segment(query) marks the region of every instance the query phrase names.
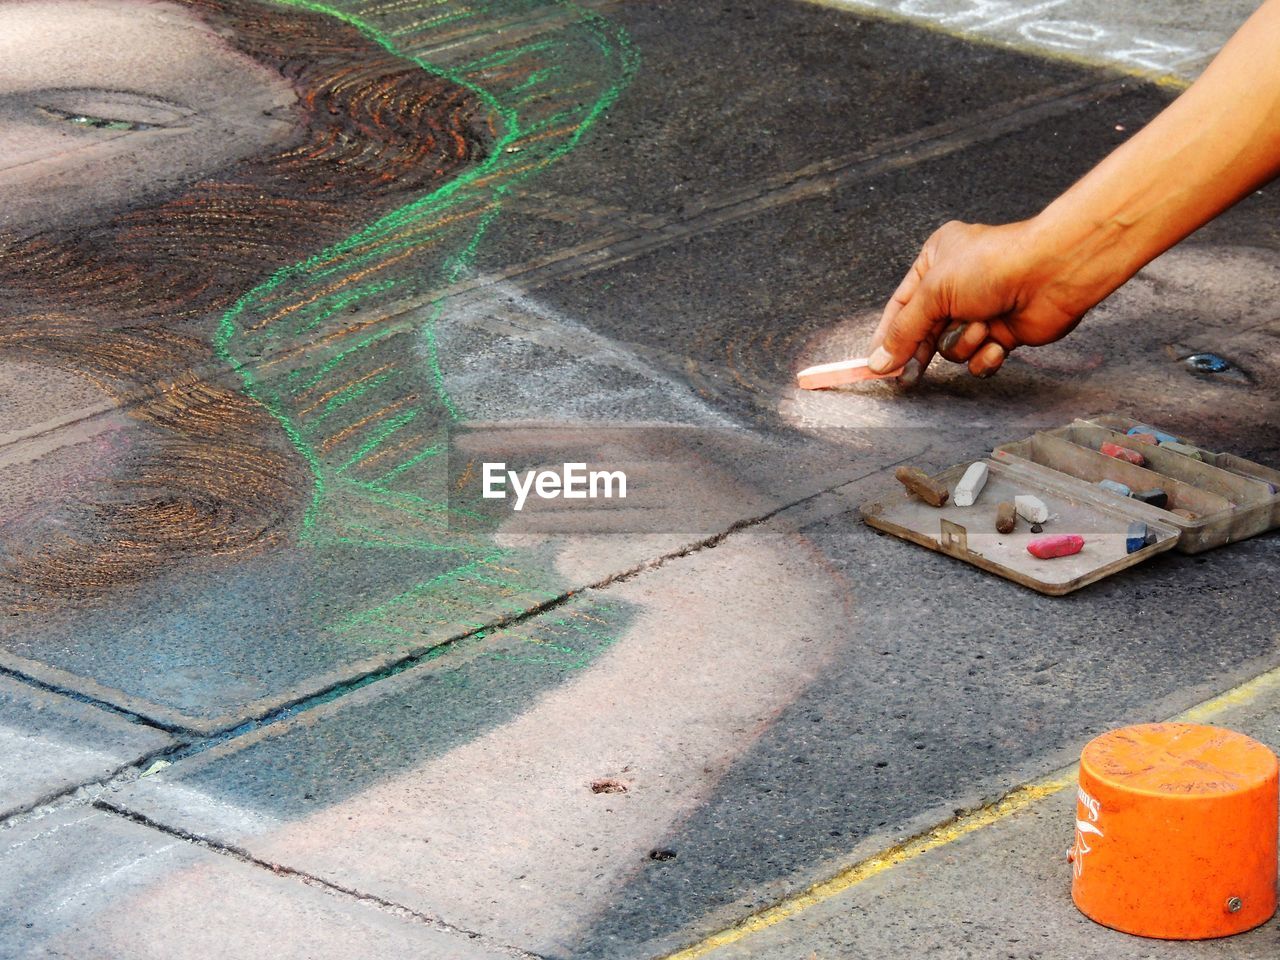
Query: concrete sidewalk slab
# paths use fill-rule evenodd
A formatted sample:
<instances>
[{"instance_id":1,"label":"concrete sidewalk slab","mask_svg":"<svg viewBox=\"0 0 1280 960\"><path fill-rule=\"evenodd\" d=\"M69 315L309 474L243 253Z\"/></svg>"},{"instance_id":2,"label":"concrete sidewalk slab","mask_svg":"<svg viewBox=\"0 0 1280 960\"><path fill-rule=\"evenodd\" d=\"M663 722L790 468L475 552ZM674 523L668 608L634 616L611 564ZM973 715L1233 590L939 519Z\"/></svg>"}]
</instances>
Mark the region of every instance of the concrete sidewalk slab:
<instances>
[{"instance_id":1,"label":"concrete sidewalk slab","mask_svg":"<svg viewBox=\"0 0 1280 960\"><path fill-rule=\"evenodd\" d=\"M875 876L758 933L705 955L716 960L809 960L860 956L974 958L998 956L1049 960L1101 956L1123 960L1225 960L1259 960L1274 956L1280 940L1280 920L1275 919L1252 931L1229 938L1198 942L1168 942L1127 936L1091 922L1076 909L1070 899L1071 869L1064 856L1074 837L1075 790L1065 789L1004 819ZM1247 695L1245 704L1216 711L1203 722L1243 732L1279 750L1280 686L1273 676L1260 696Z\"/></svg>"},{"instance_id":2,"label":"concrete sidewalk slab","mask_svg":"<svg viewBox=\"0 0 1280 960\"><path fill-rule=\"evenodd\" d=\"M147 756L175 743L166 733L81 702L0 676L0 818L32 807L80 784L105 778Z\"/></svg>"},{"instance_id":3,"label":"concrete sidewalk slab","mask_svg":"<svg viewBox=\"0 0 1280 960\"><path fill-rule=\"evenodd\" d=\"M519 954L384 908L235 859L101 811L78 806L0 832L0 956L8 960L37 960L90 956L104 960L211 960L269 956L283 960L343 960L376 956L421 958L425 960L495 960Z\"/></svg>"},{"instance_id":4,"label":"concrete sidewalk slab","mask_svg":"<svg viewBox=\"0 0 1280 960\"><path fill-rule=\"evenodd\" d=\"M551 613L523 626L531 635L521 657L504 637L461 669L442 659L437 670L402 674L249 743L233 742L170 768L111 800L148 817L359 888L540 954L573 955L579 938L607 909L618 890L666 870L668 835L714 791L719 780L833 659L846 642L838 626L850 616L845 595L822 576L821 559L778 533L743 532L716 550L696 553L576 601L564 611L612 640L587 663L567 663L562 648L579 645Z\"/></svg>"}]
</instances>

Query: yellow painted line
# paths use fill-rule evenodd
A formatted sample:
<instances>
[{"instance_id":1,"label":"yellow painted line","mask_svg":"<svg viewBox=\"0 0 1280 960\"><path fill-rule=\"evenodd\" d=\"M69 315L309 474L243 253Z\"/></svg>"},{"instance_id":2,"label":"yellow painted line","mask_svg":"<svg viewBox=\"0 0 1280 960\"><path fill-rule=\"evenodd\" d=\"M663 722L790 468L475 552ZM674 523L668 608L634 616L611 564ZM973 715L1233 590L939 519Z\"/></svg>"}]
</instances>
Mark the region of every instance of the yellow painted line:
<instances>
[{"instance_id":1,"label":"yellow painted line","mask_svg":"<svg viewBox=\"0 0 1280 960\"><path fill-rule=\"evenodd\" d=\"M1260 696L1280 689L1280 666L1254 678L1183 712L1171 719L1179 722L1198 723L1207 723L1228 709L1247 705L1253 702Z\"/></svg>"},{"instance_id":2,"label":"yellow painted line","mask_svg":"<svg viewBox=\"0 0 1280 960\"><path fill-rule=\"evenodd\" d=\"M907 24L935 33L985 46L1014 51L1091 68L1105 68L1115 73L1135 77L1167 89L1182 90L1190 86L1192 80L1176 74L1127 66L1118 61L1084 56L1031 44L1022 44L946 26L924 18L918 18L886 8L854 6L841 0L806 0L813 4L855 15Z\"/></svg>"},{"instance_id":3,"label":"yellow painted line","mask_svg":"<svg viewBox=\"0 0 1280 960\"><path fill-rule=\"evenodd\" d=\"M909 840L872 855L837 875L756 914L734 926L713 935L693 946L669 955L662 960L694 960L779 923L862 883L871 878L1001 820L1075 783L1077 774L1074 766L1060 775L1017 788L994 803L962 815Z\"/></svg>"},{"instance_id":4,"label":"yellow painted line","mask_svg":"<svg viewBox=\"0 0 1280 960\"><path fill-rule=\"evenodd\" d=\"M876 876L1000 821L1078 783L1078 765L1074 764L1045 778L1016 788L993 803L962 814L910 839L874 854L839 873L700 941L695 945L665 956L660 960L696 960L795 916ZM1229 709L1247 705L1265 693L1280 690L1280 671L1278 667L1191 708L1171 719L1178 722L1206 723Z\"/></svg>"}]
</instances>

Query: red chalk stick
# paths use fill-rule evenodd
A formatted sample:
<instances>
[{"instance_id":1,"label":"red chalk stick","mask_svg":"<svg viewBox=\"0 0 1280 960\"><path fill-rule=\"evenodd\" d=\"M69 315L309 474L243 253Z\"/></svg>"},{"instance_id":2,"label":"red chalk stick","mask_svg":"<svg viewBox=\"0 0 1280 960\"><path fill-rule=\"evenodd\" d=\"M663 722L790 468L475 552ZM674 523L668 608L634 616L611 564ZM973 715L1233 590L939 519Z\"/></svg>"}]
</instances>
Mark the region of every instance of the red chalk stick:
<instances>
[{"instance_id":1,"label":"red chalk stick","mask_svg":"<svg viewBox=\"0 0 1280 960\"><path fill-rule=\"evenodd\" d=\"M1145 465L1145 458L1138 452L1110 442L1103 442L1100 448L1100 452L1107 456L1141 466Z\"/></svg>"},{"instance_id":2,"label":"red chalk stick","mask_svg":"<svg viewBox=\"0 0 1280 960\"><path fill-rule=\"evenodd\" d=\"M797 375L797 383L800 388L809 390L824 389L869 380L894 378L900 375L904 367L885 374L876 374L867 367L868 358L857 358L849 360L813 366L800 371Z\"/></svg>"},{"instance_id":3,"label":"red chalk stick","mask_svg":"<svg viewBox=\"0 0 1280 960\"><path fill-rule=\"evenodd\" d=\"M1054 535L1031 541L1027 546L1028 551L1034 556L1040 559L1048 559L1072 555L1080 552L1084 545L1084 537L1077 535Z\"/></svg>"}]
</instances>

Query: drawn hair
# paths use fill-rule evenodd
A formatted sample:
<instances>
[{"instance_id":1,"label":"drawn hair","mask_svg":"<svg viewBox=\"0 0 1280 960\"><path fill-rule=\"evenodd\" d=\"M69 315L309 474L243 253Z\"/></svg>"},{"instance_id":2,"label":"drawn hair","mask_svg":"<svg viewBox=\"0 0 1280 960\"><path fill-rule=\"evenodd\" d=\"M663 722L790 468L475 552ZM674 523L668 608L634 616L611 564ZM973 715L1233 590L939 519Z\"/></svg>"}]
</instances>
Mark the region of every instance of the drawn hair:
<instances>
[{"instance_id":1,"label":"drawn hair","mask_svg":"<svg viewBox=\"0 0 1280 960\"><path fill-rule=\"evenodd\" d=\"M482 158L495 136L490 116L468 89L411 65L331 17L218 0L184 1L234 48L281 74L296 90L302 120L290 144L94 225L10 239L0 249L0 290L6 305L0 323L0 348L5 354L76 371L116 397L127 414L151 428L130 452L126 475L95 481L73 505L67 535L17 548L10 542L0 570L0 604L12 610L94 599L114 586L139 582L188 557L241 554L282 541L305 496L305 467L278 438L279 428L268 412L240 391L201 376L211 370L210 324L239 296L281 266L300 260L412 195L424 192Z\"/></svg>"}]
</instances>

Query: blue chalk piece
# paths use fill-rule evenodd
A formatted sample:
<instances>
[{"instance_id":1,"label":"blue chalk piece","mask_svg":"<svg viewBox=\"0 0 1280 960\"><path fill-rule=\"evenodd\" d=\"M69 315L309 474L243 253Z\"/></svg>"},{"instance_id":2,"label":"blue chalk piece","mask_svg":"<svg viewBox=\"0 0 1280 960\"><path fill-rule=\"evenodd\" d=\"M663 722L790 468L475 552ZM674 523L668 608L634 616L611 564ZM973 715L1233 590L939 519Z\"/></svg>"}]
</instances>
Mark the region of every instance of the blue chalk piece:
<instances>
[{"instance_id":1,"label":"blue chalk piece","mask_svg":"<svg viewBox=\"0 0 1280 960\"><path fill-rule=\"evenodd\" d=\"M1129 525L1126 536L1126 551L1130 554L1142 549L1147 543L1148 532L1146 523L1139 521L1135 521Z\"/></svg>"},{"instance_id":2,"label":"blue chalk piece","mask_svg":"<svg viewBox=\"0 0 1280 960\"><path fill-rule=\"evenodd\" d=\"M1130 497L1132 492L1128 485L1107 479L1098 482L1098 486L1122 497Z\"/></svg>"},{"instance_id":3,"label":"blue chalk piece","mask_svg":"<svg viewBox=\"0 0 1280 960\"><path fill-rule=\"evenodd\" d=\"M1155 436L1158 442L1180 442L1179 438L1156 429L1148 425L1138 425L1128 429L1127 435L1146 434L1150 434Z\"/></svg>"}]
</instances>

